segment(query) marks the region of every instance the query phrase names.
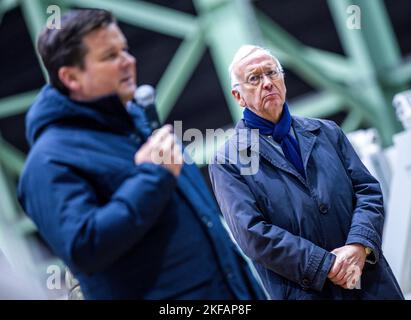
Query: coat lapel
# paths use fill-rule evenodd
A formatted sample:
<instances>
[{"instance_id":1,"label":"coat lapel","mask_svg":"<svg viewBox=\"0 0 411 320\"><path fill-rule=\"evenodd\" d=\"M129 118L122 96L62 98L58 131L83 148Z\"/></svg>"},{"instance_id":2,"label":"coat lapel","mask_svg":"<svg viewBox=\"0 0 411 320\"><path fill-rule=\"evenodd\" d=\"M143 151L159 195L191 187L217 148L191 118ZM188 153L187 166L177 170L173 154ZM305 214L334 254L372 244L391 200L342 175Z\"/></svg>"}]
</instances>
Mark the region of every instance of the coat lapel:
<instances>
[{"instance_id":1,"label":"coat lapel","mask_svg":"<svg viewBox=\"0 0 411 320\"><path fill-rule=\"evenodd\" d=\"M316 140L316 136L313 132L319 128L319 125L311 123L300 117L293 117L293 124L299 145L303 162L305 172L307 173L307 164ZM259 154L275 167L295 176L306 186L306 181L288 160L279 152L265 139L260 136L259 139ZM251 149L256 148L251 145L251 133L243 136L248 138L246 139L241 139L241 134L239 138L239 151L251 147ZM242 119L237 125L236 129L248 129Z\"/></svg>"},{"instance_id":2,"label":"coat lapel","mask_svg":"<svg viewBox=\"0 0 411 320\"><path fill-rule=\"evenodd\" d=\"M314 146L316 142L317 136L315 132L321 127L316 123L309 122L305 119L298 117L293 117L293 123L295 131L298 141L304 167L305 171L307 175L307 166L309 158L312 152Z\"/></svg>"},{"instance_id":3,"label":"coat lapel","mask_svg":"<svg viewBox=\"0 0 411 320\"><path fill-rule=\"evenodd\" d=\"M290 163L279 151L275 150L273 146L265 139L261 137L260 138L260 155L270 162L270 163L276 167L289 173L295 176L301 180L304 180L300 174L298 172Z\"/></svg>"},{"instance_id":4,"label":"coat lapel","mask_svg":"<svg viewBox=\"0 0 411 320\"><path fill-rule=\"evenodd\" d=\"M238 146L239 152L243 152L249 148L254 152L258 151L259 156L264 158L271 164L277 168L295 176L304 184L306 183L303 178L293 166L286 160L284 156L280 153L267 141L259 135L258 138L258 146L254 143L252 143L253 140L251 131L254 131L245 126L244 121L240 120L236 127L237 131L247 130L247 134L238 134Z\"/></svg>"}]
</instances>

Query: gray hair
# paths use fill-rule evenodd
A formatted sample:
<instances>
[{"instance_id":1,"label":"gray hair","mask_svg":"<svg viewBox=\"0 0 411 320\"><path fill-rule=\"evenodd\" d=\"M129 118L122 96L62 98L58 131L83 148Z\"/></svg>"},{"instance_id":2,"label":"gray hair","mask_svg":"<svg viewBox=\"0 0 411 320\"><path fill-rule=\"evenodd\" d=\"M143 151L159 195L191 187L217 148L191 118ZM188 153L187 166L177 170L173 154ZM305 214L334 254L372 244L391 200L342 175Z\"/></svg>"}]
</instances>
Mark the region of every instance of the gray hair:
<instances>
[{"instance_id":1,"label":"gray hair","mask_svg":"<svg viewBox=\"0 0 411 320\"><path fill-rule=\"evenodd\" d=\"M245 58L252 53L256 51L261 51L271 57L277 64L281 71L283 71L283 69L279 61L268 49L255 45L251 45L247 44L249 45L243 45L238 49L233 58L231 63L230 64L228 69L231 81L231 86L233 89L238 82L239 82L236 76L233 71L236 64L240 61Z\"/></svg>"}]
</instances>

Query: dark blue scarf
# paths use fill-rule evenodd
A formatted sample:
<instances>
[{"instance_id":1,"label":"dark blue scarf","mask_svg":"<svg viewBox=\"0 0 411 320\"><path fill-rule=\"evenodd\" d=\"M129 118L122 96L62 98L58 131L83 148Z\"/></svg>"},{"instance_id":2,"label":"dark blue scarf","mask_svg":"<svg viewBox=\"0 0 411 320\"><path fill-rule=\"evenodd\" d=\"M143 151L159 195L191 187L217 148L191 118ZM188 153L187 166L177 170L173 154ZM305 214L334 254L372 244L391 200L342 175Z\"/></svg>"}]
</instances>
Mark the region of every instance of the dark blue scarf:
<instances>
[{"instance_id":1,"label":"dark blue scarf","mask_svg":"<svg viewBox=\"0 0 411 320\"><path fill-rule=\"evenodd\" d=\"M247 108L244 109L243 115L246 126L252 129L259 129L260 134L267 135L271 135L276 142L280 144L285 157L289 160L301 175L305 178L303 163L297 140L290 133L292 119L286 101L283 106L283 109L281 117L277 124L261 117L251 111Z\"/></svg>"}]
</instances>

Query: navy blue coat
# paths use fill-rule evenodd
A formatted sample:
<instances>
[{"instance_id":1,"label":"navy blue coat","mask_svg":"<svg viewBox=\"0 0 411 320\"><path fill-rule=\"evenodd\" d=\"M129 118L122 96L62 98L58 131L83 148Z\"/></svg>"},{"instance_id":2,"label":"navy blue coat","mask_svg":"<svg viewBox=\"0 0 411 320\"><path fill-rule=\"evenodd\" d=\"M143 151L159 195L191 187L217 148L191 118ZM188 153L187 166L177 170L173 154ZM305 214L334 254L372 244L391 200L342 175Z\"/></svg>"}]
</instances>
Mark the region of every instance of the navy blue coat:
<instances>
[{"instance_id":1,"label":"navy blue coat","mask_svg":"<svg viewBox=\"0 0 411 320\"><path fill-rule=\"evenodd\" d=\"M221 209L238 244L254 263L271 298L276 299L403 299L402 294L390 268L381 251L381 239L384 217L383 199L379 184L363 165L340 128L332 121L293 117L293 125L300 148L307 179L303 178L278 150L261 136L257 136L258 144L252 143L250 131L241 119L236 128L236 132L218 152L214 164L208 166L215 194ZM357 242L373 249L374 264L366 262L361 279L361 290L347 290L333 284L326 277L336 257L329 252L338 247ZM240 169L246 167L246 157L256 157L259 167L256 173L251 175L242 175ZM240 129L247 130L248 135L239 135Z\"/></svg>"},{"instance_id":2,"label":"navy blue coat","mask_svg":"<svg viewBox=\"0 0 411 320\"><path fill-rule=\"evenodd\" d=\"M247 299L264 297L244 260L239 254L221 223L219 210L198 169L194 166L185 165L178 179L161 166L150 163L134 165L134 155L143 142L143 136L117 96L110 96L88 103L76 103L49 86L45 86L37 98L26 117L27 138L32 146L21 177L18 192L20 201L26 212L36 224L41 235L55 254L62 258L80 282L85 297L89 299Z\"/></svg>"}]
</instances>

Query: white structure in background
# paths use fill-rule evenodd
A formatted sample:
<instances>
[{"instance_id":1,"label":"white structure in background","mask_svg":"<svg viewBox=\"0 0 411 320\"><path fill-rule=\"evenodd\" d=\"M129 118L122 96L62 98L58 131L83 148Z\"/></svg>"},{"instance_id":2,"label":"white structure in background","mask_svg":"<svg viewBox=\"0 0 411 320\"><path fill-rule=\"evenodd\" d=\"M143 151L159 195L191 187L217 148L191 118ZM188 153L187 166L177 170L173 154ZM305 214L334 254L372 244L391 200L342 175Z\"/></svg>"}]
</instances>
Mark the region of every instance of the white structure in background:
<instances>
[{"instance_id":1,"label":"white structure in background","mask_svg":"<svg viewBox=\"0 0 411 320\"><path fill-rule=\"evenodd\" d=\"M409 90L400 93L394 96L393 102L396 112L398 118L401 122L403 126L406 131L411 129L411 90Z\"/></svg>"},{"instance_id":2,"label":"white structure in background","mask_svg":"<svg viewBox=\"0 0 411 320\"><path fill-rule=\"evenodd\" d=\"M391 176L391 170L389 162L383 150L382 150L380 138L376 129L372 128L364 130L357 130L346 135L364 164L373 176L379 181L383 193L386 209L388 204Z\"/></svg>"},{"instance_id":3,"label":"white structure in background","mask_svg":"<svg viewBox=\"0 0 411 320\"><path fill-rule=\"evenodd\" d=\"M405 130L393 136L393 146L382 151L377 131L375 129L359 130L347 135L364 164L380 183L384 195L386 214L383 237L383 251L407 299L411 299L411 90L397 94L392 101L397 115Z\"/></svg>"},{"instance_id":4,"label":"white structure in background","mask_svg":"<svg viewBox=\"0 0 411 320\"><path fill-rule=\"evenodd\" d=\"M397 134L392 138L394 143L392 163L393 173L392 178L390 200L388 206L388 210L385 225L383 240L383 249L388 260L396 276L405 295L411 300L411 89L396 95L393 100L393 104L396 110L397 117L401 122L405 130Z\"/></svg>"}]
</instances>

